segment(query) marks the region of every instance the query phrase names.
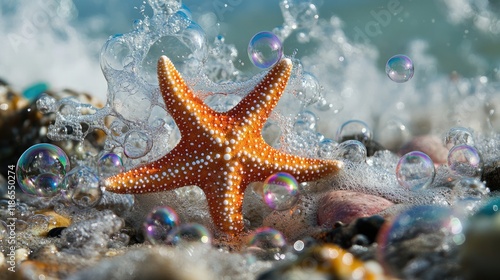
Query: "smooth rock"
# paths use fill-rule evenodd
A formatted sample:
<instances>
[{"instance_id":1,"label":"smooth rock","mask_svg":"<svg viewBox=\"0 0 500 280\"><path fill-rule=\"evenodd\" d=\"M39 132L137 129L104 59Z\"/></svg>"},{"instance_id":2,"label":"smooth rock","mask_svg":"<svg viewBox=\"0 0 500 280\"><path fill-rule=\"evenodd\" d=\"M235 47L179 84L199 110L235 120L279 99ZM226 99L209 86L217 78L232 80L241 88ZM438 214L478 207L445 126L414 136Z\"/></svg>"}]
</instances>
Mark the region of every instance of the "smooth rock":
<instances>
[{"instance_id":1,"label":"smooth rock","mask_svg":"<svg viewBox=\"0 0 500 280\"><path fill-rule=\"evenodd\" d=\"M426 154L433 160L434 164L443 164L447 162L448 150L443 144L443 141L439 137L432 135L424 135L415 137L403 146L399 151L399 155L403 155L412 151L418 151L422 152Z\"/></svg>"},{"instance_id":2,"label":"smooth rock","mask_svg":"<svg viewBox=\"0 0 500 280\"><path fill-rule=\"evenodd\" d=\"M393 205L393 203L381 197L367 194L349 191L332 191L324 196L319 200L317 218L318 216L318 224L321 225L331 226L337 222L341 222L347 224L358 218L371 216L380 212Z\"/></svg>"}]
</instances>

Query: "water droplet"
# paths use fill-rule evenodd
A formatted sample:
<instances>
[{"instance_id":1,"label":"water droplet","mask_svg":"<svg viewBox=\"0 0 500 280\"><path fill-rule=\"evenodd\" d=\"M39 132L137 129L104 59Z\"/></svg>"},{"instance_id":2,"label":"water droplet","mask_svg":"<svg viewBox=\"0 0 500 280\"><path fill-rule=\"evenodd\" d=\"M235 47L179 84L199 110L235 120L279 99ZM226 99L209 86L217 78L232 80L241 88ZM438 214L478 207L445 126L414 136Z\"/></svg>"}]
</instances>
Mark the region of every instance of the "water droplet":
<instances>
[{"instance_id":1,"label":"water droplet","mask_svg":"<svg viewBox=\"0 0 500 280\"><path fill-rule=\"evenodd\" d=\"M404 55L395 55L388 60L386 66L385 70L388 77L393 81L398 83L402 83L406 82L412 78L414 73L414 66L412 60L408 57Z\"/></svg>"},{"instance_id":2,"label":"water droplet","mask_svg":"<svg viewBox=\"0 0 500 280\"><path fill-rule=\"evenodd\" d=\"M247 49L249 58L254 65L260 68L268 68L272 66L278 62L281 58L283 54L283 49L282 44L278 37L274 33L265 31L258 33L254 35L250 41Z\"/></svg>"},{"instance_id":3,"label":"water droplet","mask_svg":"<svg viewBox=\"0 0 500 280\"><path fill-rule=\"evenodd\" d=\"M407 153L400 158L396 167L396 176L398 181L400 185L408 189L415 190L425 189L431 184L434 179L435 175L435 169L433 161L431 160L429 156L422 152L416 151Z\"/></svg>"}]
</instances>

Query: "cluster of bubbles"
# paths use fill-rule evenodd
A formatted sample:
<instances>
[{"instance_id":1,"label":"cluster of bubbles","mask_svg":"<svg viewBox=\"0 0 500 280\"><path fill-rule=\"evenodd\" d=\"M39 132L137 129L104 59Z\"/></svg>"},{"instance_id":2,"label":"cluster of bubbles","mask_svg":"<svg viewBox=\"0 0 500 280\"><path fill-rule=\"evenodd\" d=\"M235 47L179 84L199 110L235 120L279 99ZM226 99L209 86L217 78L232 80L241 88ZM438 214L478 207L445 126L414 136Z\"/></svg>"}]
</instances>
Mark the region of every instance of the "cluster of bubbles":
<instances>
[{"instance_id":1,"label":"cluster of bubbles","mask_svg":"<svg viewBox=\"0 0 500 280\"><path fill-rule=\"evenodd\" d=\"M167 206L158 206L151 211L147 216L143 224L143 233L145 237L150 243L158 245L172 245L183 246L191 244L195 242L197 243L211 245L212 237L209 231L202 225L195 223L181 223L177 214L173 209Z\"/></svg>"},{"instance_id":2,"label":"cluster of bubbles","mask_svg":"<svg viewBox=\"0 0 500 280\"><path fill-rule=\"evenodd\" d=\"M99 176L103 178L122 172L124 168L120 157L113 153L108 153L102 156L97 162L97 172L82 164L70 170L70 162L68 157L62 149L52 144L43 143L34 145L26 150L19 159L16 168L16 172L17 180L22 191L27 194L42 197L49 197L60 196L66 200L82 207L92 207L96 205L102 197L102 191L99 180Z\"/></svg>"}]
</instances>

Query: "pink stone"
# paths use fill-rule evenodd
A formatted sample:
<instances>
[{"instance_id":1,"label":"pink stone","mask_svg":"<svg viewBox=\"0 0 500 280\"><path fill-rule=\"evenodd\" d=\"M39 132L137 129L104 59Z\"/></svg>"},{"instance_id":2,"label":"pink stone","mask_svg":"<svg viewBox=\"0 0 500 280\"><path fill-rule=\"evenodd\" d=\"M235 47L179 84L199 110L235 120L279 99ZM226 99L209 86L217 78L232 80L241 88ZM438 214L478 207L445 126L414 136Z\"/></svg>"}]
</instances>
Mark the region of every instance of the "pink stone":
<instances>
[{"instance_id":1,"label":"pink stone","mask_svg":"<svg viewBox=\"0 0 500 280\"><path fill-rule=\"evenodd\" d=\"M339 221L343 223L349 223L354 220L361 217L366 217L374 215L387 208L393 205L393 203L381 197L357 192L347 191L331 191L320 199L318 205L319 206L317 215L319 225L332 225L336 222Z\"/></svg>"},{"instance_id":2,"label":"pink stone","mask_svg":"<svg viewBox=\"0 0 500 280\"><path fill-rule=\"evenodd\" d=\"M399 152L401 156L409 152L414 151L420 151L428 155L433 161L435 165L443 164L447 162L448 150L444 145L442 140L439 137L431 135L424 135L422 136L418 136L414 138L403 146Z\"/></svg>"}]
</instances>

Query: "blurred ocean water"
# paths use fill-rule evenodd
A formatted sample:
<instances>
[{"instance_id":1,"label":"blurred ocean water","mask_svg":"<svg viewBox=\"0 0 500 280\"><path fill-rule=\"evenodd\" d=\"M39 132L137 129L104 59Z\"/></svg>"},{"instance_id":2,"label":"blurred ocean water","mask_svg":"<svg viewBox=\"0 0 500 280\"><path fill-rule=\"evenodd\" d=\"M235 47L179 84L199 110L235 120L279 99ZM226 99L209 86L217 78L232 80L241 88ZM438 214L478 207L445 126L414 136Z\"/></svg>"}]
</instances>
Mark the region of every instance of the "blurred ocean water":
<instances>
[{"instance_id":1,"label":"blurred ocean water","mask_svg":"<svg viewBox=\"0 0 500 280\"><path fill-rule=\"evenodd\" d=\"M464 111L460 104L452 104L451 109L442 106L457 98L449 93L450 83L459 78L465 78L464 85L456 85L460 94L477 96L477 84L484 85L489 99L495 99L496 84L500 78L500 2L483 0L378 0L328 1L320 0L292 1L296 5L313 5L318 16L318 21L310 26L298 26L284 42L285 55L293 55L301 60L305 68L317 77L325 96L335 105L336 123L355 118L362 119L375 126L396 118L404 123L422 116L430 117L429 112L441 108L443 127L460 124L482 129L485 124L469 123L464 115L456 116L456 111ZM63 0L33 1L1 0L0 5L0 33L3 38L0 48L0 76L20 89L38 81L45 81L57 88L67 87L92 93L104 100L106 93L106 83L99 66L99 51L109 36L130 31L134 20L151 13L151 9L140 0L108 0ZM192 12L193 18L204 30L208 41L212 42L217 35L224 35L225 43L234 45L238 53L236 67L247 77L260 71L250 63L246 51L247 43L255 33L264 30L271 31L285 23L279 1L210 0L212 1L188 0L182 2ZM410 55L415 64L415 77L404 85L396 85L387 79L384 70L387 59L398 53ZM419 106L433 104L422 111ZM296 20L309 16L298 14ZM438 128L427 128L431 131Z\"/></svg>"}]
</instances>

